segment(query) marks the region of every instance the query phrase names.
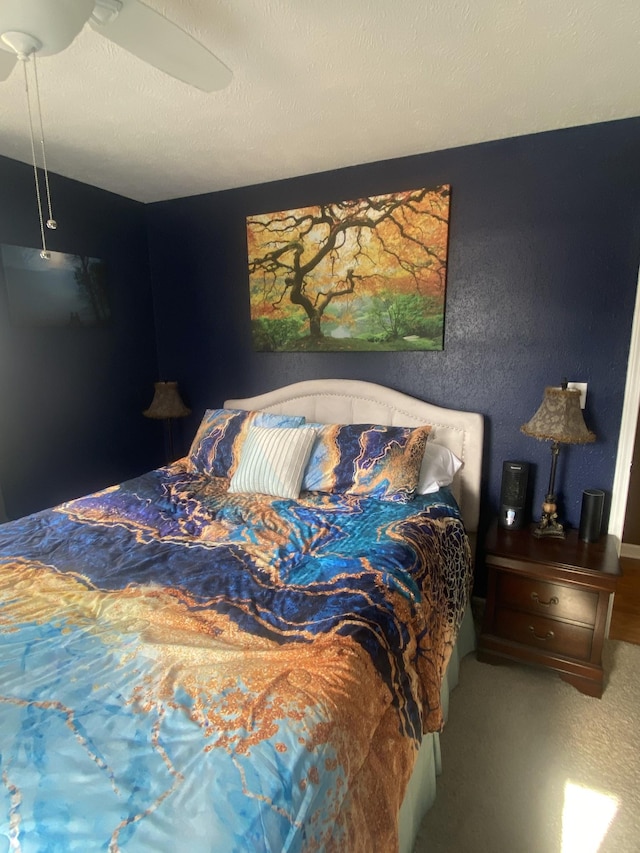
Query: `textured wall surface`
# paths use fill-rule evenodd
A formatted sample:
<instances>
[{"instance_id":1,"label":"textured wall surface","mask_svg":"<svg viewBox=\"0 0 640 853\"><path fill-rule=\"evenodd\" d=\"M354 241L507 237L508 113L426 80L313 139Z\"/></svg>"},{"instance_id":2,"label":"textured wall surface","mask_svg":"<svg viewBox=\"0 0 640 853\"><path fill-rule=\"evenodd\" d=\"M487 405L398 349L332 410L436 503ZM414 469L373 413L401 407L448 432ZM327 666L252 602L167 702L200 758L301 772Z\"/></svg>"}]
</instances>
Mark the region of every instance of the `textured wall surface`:
<instances>
[{"instance_id":1,"label":"textured wall surface","mask_svg":"<svg viewBox=\"0 0 640 853\"><path fill-rule=\"evenodd\" d=\"M483 412L486 424L483 518L485 527L498 504L502 460L523 459L533 463L533 508L536 514L547 485L551 458L548 445L522 435L519 428L537 410L546 385L559 384L562 378L589 383L585 420L598 437L594 445L567 448L561 455L556 483L564 519L578 525L583 488L612 489L640 252L640 172L636 166L640 142L640 120L631 120L525 137L366 165L329 173L151 205L147 210L161 373L179 379L195 413L180 425L185 446L205 406L219 405L228 396L244 396L303 379L332 376L376 381L439 404ZM246 215L443 183L452 184L449 263L444 351L416 353L255 353L251 349L245 227Z\"/></svg>"},{"instance_id":2,"label":"textured wall surface","mask_svg":"<svg viewBox=\"0 0 640 853\"><path fill-rule=\"evenodd\" d=\"M3 273L0 267L0 483L10 519L111 484L162 462L162 434L159 423L142 418L141 411L150 403L156 372L156 353L143 205L51 174L51 190L58 230L47 234L47 245L54 251L84 254L105 260L112 316L111 324L103 328L20 328L11 323ZM2 243L37 248L40 244L32 168L0 157L0 239Z\"/></svg>"}]
</instances>

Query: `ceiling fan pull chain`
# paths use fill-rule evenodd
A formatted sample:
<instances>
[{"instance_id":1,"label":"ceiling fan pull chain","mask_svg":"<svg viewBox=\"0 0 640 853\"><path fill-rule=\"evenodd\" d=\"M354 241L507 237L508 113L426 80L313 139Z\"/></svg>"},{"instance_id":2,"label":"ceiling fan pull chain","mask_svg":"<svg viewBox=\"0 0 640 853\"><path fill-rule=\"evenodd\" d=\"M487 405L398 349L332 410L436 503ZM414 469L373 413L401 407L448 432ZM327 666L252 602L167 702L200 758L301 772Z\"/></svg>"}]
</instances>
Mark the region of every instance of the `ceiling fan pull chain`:
<instances>
[{"instance_id":1,"label":"ceiling fan pull chain","mask_svg":"<svg viewBox=\"0 0 640 853\"><path fill-rule=\"evenodd\" d=\"M24 56L20 56L23 65L29 120L31 149L34 174L34 179L39 218L42 246L40 256L44 259L50 258L50 253L47 249L46 244L43 215L37 169L32 113L27 68L28 57Z\"/></svg>"},{"instance_id":2,"label":"ceiling fan pull chain","mask_svg":"<svg viewBox=\"0 0 640 853\"><path fill-rule=\"evenodd\" d=\"M54 230L57 228L57 223L53 216L46 157L44 135L39 87L37 68L36 55L34 52L33 57L33 63L35 84L37 107L40 130L41 145L43 164L43 169L48 207L48 219L46 224L49 229Z\"/></svg>"}]
</instances>

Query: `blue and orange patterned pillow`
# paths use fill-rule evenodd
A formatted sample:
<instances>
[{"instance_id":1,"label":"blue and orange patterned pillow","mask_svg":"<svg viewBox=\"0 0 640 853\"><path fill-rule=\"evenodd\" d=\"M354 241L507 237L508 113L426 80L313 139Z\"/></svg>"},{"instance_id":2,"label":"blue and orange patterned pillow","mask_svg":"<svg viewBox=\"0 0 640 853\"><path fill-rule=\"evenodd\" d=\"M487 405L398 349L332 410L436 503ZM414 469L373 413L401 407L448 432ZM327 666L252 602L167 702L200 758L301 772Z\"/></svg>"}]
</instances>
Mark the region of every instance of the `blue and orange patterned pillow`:
<instances>
[{"instance_id":1,"label":"blue and orange patterned pillow","mask_svg":"<svg viewBox=\"0 0 640 853\"><path fill-rule=\"evenodd\" d=\"M206 411L191 445L188 455L188 466L190 470L203 472L215 477L232 477L238 465L242 446L252 425L264 427L299 427L305 424L305 417L235 409L215 409Z\"/></svg>"},{"instance_id":2,"label":"blue and orange patterned pillow","mask_svg":"<svg viewBox=\"0 0 640 853\"><path fill-rule=\"evenodd\" d=\"M314 427L317 433L305 473L302 490L369 496L384 500L406 503L412 500L415 495L425 448L431 428L429 425L415 428L366 424L306 424Z\"/></svg>"}]
</instances>

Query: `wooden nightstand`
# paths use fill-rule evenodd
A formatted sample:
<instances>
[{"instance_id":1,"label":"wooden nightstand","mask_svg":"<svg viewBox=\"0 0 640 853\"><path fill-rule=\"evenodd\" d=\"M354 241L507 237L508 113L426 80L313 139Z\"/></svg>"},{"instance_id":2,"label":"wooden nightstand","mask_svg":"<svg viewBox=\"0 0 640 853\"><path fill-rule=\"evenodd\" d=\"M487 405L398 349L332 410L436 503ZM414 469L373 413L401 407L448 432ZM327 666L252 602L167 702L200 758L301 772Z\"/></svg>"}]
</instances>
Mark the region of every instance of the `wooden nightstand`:
<instances>
[{"instance_id":1,"label":"wooden nightstand","mask_svg":"<svg viewBox=\"0 0 640 853\"><path fill-rule=\"evenodd\" d=\"M578 539L576 530L568 531L566 539L535 538L529 529L510 531L493 525L486 543L486 563L488 570L488 585L485 615L478 646L478 659L491 663L520 662L541 666L553 670L583 693L600 698L603 690L602 650L611 598L621 573L614 538L608 535L602 537L598 543L587 544Z\"/></svg>"}]
</instances>

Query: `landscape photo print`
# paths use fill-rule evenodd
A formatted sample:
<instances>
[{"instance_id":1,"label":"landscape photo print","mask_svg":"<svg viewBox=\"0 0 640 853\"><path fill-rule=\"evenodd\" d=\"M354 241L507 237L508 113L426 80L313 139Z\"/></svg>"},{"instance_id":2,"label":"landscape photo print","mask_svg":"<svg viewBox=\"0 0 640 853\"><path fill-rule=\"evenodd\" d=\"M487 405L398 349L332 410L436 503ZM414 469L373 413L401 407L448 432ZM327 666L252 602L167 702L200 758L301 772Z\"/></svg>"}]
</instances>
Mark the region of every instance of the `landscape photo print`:
<instances>
[{"instance_id":1,"label":"landscape photo print","mask_svg":"<svg viewBox=\"0 0 640 853\"><path fill-rule=\"evenodd\" d=\"M12 324L21 327L91 327L108 325L112 317L108 296L105 263L99 259L80 254L72 254L50 251L43 258L41 249L2 244L0 251Z\"/></svg>"},{"instance_id":2,"label":"landscape photo print","mask_svg":"<svg viewBox=\"0 0 640 853\"><path fill-rule=\"evenodd\" d=\"M376 351L443 350L449 215L450 185L444 185L251 216L247 218L248 264L253 348L258 351Z\"/></svg>"}]
</instances>

